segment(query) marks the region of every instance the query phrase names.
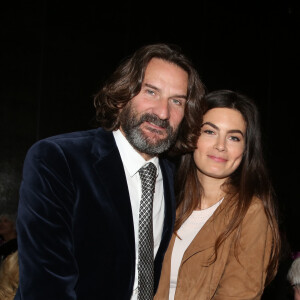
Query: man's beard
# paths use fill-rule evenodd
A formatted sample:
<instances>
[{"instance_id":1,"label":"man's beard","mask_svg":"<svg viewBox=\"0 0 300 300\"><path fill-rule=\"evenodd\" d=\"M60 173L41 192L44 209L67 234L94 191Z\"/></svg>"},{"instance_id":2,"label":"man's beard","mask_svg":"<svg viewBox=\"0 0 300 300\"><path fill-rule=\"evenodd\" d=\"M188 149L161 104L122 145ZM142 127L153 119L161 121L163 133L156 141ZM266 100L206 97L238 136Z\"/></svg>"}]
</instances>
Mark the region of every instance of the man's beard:
<instances>
[{"instance_id":1,"label":"man's beard","mask_svg":"<svg viewBox=\"0 0 300 300\"><path fill-rule=\"evenodd\" d=\"M160 154L166 151L175 143L178 133L178 128L175 129L171 127L168 120L162 120L154 114L146 113L142 115L138 118L132 107L129 102L126 107L125 106L120 114L120 124L124 132L126 137L129 142L137 151L153 156ZM154 139L147 136L139 126L145 122L150 122L156 125L165 129L166 134L166 138L159 138L159 136L164 134L159 130L149 127L148 130L152 132L157 134L158 137Z\"/></svg>"}]
</instances>

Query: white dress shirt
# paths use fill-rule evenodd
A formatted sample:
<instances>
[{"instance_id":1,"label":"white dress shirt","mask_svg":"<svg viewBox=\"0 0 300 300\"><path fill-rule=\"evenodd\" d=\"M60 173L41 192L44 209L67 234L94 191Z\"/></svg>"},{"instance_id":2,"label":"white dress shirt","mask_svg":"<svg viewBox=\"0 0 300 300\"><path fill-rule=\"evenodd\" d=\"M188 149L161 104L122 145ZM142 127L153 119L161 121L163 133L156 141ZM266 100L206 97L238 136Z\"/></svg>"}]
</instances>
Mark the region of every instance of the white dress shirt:
<instances>
[{"instance_id":1,"label":"white dress shirt","mask_svg":"<svg viewBox=\"0 0 300 300\"><path fill-rule=\"evenodd\" d=\"M157 169L157 176L153 204L153 221L154 257L155 257L159 247L163 230L165 202L164 201L163 180L158 158L154 157L147 161L134 149L119 129L113 132L114 137L123 163L125 171L126 177L130 198L134 225L135 245L136 256L134 288L131 300L137 299L138 285L138 268L137 264L138 260L138 244L139 240L138 236L139 214L139 209L142 192L141 182L138 170L142 167L150 162L154 163Z\"/></svg>"}]
</instances>

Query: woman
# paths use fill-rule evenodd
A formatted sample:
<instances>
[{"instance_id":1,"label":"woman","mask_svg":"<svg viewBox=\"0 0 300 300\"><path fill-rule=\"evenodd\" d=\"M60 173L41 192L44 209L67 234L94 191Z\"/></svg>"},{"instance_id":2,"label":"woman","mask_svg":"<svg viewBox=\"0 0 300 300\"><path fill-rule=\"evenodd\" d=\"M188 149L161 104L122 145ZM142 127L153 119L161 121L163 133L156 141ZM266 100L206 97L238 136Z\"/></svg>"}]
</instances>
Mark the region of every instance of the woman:
<instances>
[{"instance_id":1,"label":"woman","mask_svg":"<svg viewBox=\"0 0 300 300\"><path fill-rule=\"evenodd\" d=\"M16 214L3 212L0 216L0 266L5 257L13 252L17 249L17 234L15 224Z\"/></svg>"},{"instance_id":2,"label":"woman","mask_svg":"<svg viewBox=\"0 0 300 300\"><path fill-rule=\"evenodd\" d=\"M280 245L280 240L272 188L262 155L261 137L257 109L253 102L243 95L230 91L222 90L207 94L203 102L203 118L196 147L193 153L186 154L182 157L177 174L177 216L173 236L165 257L159 287L154 300L167 299L184 300L191 299L204 300L208 299L221 300L260 299L265 286L276 275Z\"/></svg>"},{"instance_id":3,"label":"woman","mask_svg":"<svg viewBox=\"0 0 300 300\"><path fill-rule=\"evenodd\" d=\"M7 256L4 260L0 266L0 299L3 300L10 300L14 299L18 286L19 280L19 273L18 256L18 252L16 249L16 251Z\"/></svg>"},{"instance_id":4,"label":"woman","mask_svg":"<svg viewBox=\"0 0 300 300\"><path fill-rule=\"evenodd\" d=\"M1 213L0 216L0 246L5 243L9 241L13 240L17 238L16 226L15 225L16 214L11 214Z\"/></svg>"}]
</instances>

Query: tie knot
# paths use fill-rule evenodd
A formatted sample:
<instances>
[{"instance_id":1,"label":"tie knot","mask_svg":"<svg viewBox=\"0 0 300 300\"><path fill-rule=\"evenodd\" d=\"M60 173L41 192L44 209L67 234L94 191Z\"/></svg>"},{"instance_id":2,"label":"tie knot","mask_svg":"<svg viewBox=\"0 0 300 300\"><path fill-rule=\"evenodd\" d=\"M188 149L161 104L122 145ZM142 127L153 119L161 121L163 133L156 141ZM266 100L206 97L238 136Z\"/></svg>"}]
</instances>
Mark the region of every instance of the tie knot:
<instances>
[{"instance_id":1,"label":"tie knot","mask_svg":"<svg viewBox=\"0 0 300 300\"><path fill-rule=\"evenodd\" d=\"M139 172L143 187L154 188L156 179L156 166L152 163L150 163L143 167L139 170Z\"/></svg>"}]
</instances>

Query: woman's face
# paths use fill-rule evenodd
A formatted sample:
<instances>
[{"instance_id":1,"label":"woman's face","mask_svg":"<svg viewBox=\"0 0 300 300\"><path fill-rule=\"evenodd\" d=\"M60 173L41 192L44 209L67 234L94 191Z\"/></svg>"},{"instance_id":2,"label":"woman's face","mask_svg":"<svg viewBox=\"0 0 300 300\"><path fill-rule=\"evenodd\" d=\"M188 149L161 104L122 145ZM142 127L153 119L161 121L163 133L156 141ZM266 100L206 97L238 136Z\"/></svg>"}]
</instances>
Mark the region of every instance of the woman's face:
<instances>
[{"instance_id":1,"label":"woman's face","mask_svg":"<svg viewBox=\"0 0 300 300\"><path fill-rule=\"evenodd\" d=\"M1 216L0 219L0 235L5 236L13 233L14 231L15 233L15 223L5 216Z\"/></svg>"},{"instance_id":2,"label":"woman's face","mask_svg":"<svg viewBox=\"0 0 300 300\"><path fill-rule=\"evenodd\" d=\"M197 148L194 152L194 160L198 170L198 177L207 176L213 178L222 179L226 180L238 167L240 165L245 147L246 131L246 123L241 113L237 110L226 108L213 108L205 113L201 130L201 133L198 139Z\"/></svg>"}]
</instances>

